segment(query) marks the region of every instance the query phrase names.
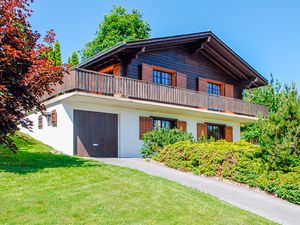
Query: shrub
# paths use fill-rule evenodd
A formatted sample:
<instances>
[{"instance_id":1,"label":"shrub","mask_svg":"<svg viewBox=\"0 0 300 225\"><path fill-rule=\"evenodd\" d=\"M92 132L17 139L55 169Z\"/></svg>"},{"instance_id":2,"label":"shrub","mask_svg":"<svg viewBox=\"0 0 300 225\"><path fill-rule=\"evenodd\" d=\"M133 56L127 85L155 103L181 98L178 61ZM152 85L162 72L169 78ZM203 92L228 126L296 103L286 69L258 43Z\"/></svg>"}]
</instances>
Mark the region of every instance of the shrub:
<instances>
[{"instance_id":1,"label":"shrub","mask_svg":"<svg viewBox=\"0 0 300 225\"><path fill-rule=\"evenodd\" d=\"M293 167L299 165L300 161L300 97L294 82L290 85L284 85L272 79L269 85L262 87L246 90L244 94L244 100L254 103L268 105L269 115L266 119L259 118L258 122L246 125L242 127L242 138L261 145L263 153L263 157L265 161L272 170L283 170L286 172L290 172Z\"/></svg>"},{"instance_id":2,"label":"shrub","mask_svg":"<svg viewBox=\"0 0 300 225\"><path fill-rule=\"evenodd\" d=\"M252 144L242 141L231 143L224 141L197 143L189 140L185 141L182 141L156 149L157 154L152 157L154 159L163 162L168 166L174 168L184 171L189 171L198 174L203 174L209 176L216 176L232 180L241 183L247 184L252 187L258 187L268 192L295 203L300 204L300 167L294 167L292 172L285 173L284 171L271 171L268 164L263 158L263 154L261 148Z\"/></svg>"},{"instance_id":3,"label":"shrub","mask_svg":"<svg viewBox=\"0 0 300 225\"><path fill-rule=\"evenodd\" d=\"M178 129L176 128L174 129L162 128L160 129L156 129L147 133L143 135L143 146L141 150L141 153L144 158L147 158L152 156L156 154L158 149L164 146L171 144L173 144L179 141L190 140L188 141L193 141L194 138L192 134L190 133L183 132L182 129Z\"/></svg>"}]
</instances>

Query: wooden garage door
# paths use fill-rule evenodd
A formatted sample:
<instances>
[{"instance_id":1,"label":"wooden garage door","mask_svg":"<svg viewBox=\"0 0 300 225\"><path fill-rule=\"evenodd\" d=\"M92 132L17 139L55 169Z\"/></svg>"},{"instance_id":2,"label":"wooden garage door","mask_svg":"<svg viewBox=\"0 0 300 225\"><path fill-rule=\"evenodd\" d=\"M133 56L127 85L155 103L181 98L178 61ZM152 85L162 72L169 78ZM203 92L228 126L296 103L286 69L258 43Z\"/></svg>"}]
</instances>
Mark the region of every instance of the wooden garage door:
<instances>
[{"instance_id":1,"label":"wooden garage door","mask_svg":"<svg viewBox=\"0 0 300 225\"><path fill-rule=\"evenodd\" d=\"M81 156L102 157L118 157L118 117L116 114L112 114L96 112L84 111L78 110L74 110L74 153Z\"/></svg>"}]
</instances>

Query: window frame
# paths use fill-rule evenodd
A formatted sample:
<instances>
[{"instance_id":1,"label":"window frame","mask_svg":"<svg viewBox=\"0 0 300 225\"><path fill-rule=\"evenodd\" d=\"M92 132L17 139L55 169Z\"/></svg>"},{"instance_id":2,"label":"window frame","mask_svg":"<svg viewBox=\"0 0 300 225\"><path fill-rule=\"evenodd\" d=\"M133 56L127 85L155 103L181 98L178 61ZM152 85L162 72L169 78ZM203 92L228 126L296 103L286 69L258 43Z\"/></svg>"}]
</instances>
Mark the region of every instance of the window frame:
<instances>
[{"instance_id":1,"label":"window frame","mask_svg":"<svg viewBox=\"0 0 300 225\"><path fill-rule=\"evenodd\" d=\"M207 80L207 93L211 95L218 96L224 96L225 92L225 84L223 82L212 80ZM209 93L209 84L216 85L218 85L220 88L220 93L219 95L211 93Z\"/></svg>"},{"instance_id":2,"label":"window frame","mask_svg":"<svg viewBox=\"0 0 300 225\"><path fill-rule=\"evenodd\" d=\"M176 71L169 69L157 66L152 66L152 79L153 83L160 85L172 86L176 86ZM169 78L170 84L160 83L155 82L154 75L155 72L161 72L159 73L169 74L170 76L170 80Z\"/></svg>"},{"instance_id":3,"label":"window frame","mask_svg":"<svg viewBox=\"0 0 300 225\"><path fill-rule=\"evenodd\" d=\"M212 136L215 140L224 140L225 138L225 129L226 125L222 124L208 123L206 123L207 127L207 137L209 140ZM218 131L213 131L209 128L211 127L216 128L218 128ZM211 133L212 132L216 135L212 135Z\"/></svg>"},{"instance_id":4,"label":"window frame","mask_svg":"<svg viewBox=\"0 0 300 225\"><path fill-rule=\"evenodd\" d=\"M167 128L172 129L174 129L176 126L176 121L178 120L169 118L157 117L151 117L152 119L152 130L154 130L158 128L159 129L164 128L162 127L167 127L162 125L165 124L166 126L166 122L169 122L170 124L171 125ZM155 126L156 122L156 121L160 121L160 125L157 127Z\"/></svg>"}]
</instances>

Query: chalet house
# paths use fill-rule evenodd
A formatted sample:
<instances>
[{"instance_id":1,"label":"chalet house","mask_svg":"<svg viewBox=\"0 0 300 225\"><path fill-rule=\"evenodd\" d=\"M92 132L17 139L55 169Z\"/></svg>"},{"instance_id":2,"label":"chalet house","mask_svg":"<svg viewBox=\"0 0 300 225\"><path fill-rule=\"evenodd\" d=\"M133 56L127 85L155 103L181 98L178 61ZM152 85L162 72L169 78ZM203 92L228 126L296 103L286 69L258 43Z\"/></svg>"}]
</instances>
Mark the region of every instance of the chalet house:
<instances>
[{"instance_id":1,"label":"chalet house","mask_svg":"<svg viewBox=\"0 0 300 225\"><path fill-rule=\"evenodd\" d=\"M100 157L139 157L142 144L142 137L145 132L162 127L177 127L191 133L197 138L203 132L208 138L223 139L230 141L236 141L240 139L240 124L256 121L258 113L267 117L268 109L264 106L242 101L242 94L245 89L267 85L267 80L235 53L215 35L211 31L191 34L124 42L96 55L72 69L69 75L64 75L64 84L55 86L55 91L50 95L45 95L43 99L44 103L47 108L47 117L33 113L28 116L35 123L32 136L67 154L74 155Z\"/></svg>"}]
</instances>

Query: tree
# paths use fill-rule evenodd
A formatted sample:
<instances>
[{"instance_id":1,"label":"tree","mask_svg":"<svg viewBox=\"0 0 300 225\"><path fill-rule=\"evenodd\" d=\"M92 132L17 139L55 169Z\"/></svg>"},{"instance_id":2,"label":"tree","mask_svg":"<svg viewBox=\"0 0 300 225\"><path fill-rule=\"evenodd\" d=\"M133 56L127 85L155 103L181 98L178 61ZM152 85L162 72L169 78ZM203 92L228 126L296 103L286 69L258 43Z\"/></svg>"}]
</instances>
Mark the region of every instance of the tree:
<instances>
[{"instance_id":1,"label":"tree","mask_svg":"<svg viewBox=\"0 0 300 225\"><path fill-rule=\"evenodd\" d=\"M43 41L40 41L40 34L31 30L31 26L27 19L31 16L32 11L28 9L30 0L0 0L0 93L0 144L4 144L14 150L16 147L9 136L13 134L18 130L19 125L30 130L32 122L26 118L26 113L35 109L44 113L44 107L39 98L46 92L50 93L52 90L51 86L57 83L61 83L63 74L66 70L65 65L54 65L53 61L48 58L51 51L50 45L54 43L54 39L55 35L53 31L48 32Z\"/></svg>"},{"instance_id":2,"label":"tree","mask_svg":"<svg viewBox=\"0 0 300 225\"><path fill-rule=\"evenodd\" d=\"M267 119L259 118L259 122L248 125L244 128L243 135L244 139L254 139L261 145L263 157L266 161L272 170L282 170L287 171L300 164L300 98L293 82L292 85L282 85L280 82L272 80L268 86L263 87L246 91L245 96L245 100L255 103L264 104L269 107L269 115Z\"/></svg>"},{"instance_id":3,"label":"tree","mask_svg":"<svg viewBox=\"0 0 300 225\"><path fill-rule=\"evenodd\" d=\"M53 63L56 67L57 66L61 65L62 61L61 58L61 54L60 45L58 41L57 39L54 45L54 49L52 45L49 46L49 51L47 55L48 59L50 59Z\"/></svg>"},{"instance_id":4,"label":"tree","mask_svg":"<svg viewBox=\"0 0 300 225\"><path fill-rule=\"evenodd\" d=\"M260 141L264 156L269 163L270 168L275 169L281 169L285 171L288 171L295 166L299 166L300 160L300 99L294 83L290 86L286 84L283 89L280 93L280 100L281 102L279 110L275 113L270 113L269 117L265 120L261 120L259 124L262 134Z\"/></svg>"},{"instance_id":5,"label":"tree","mask_svg":"<svg viewBox=\"0 0 300 225\"><path fill-rule=\"evenodd\" d=\"M71 65L74 66L78 65L79 63L78 56L76 52L73 52L72 54L71 61Z\"/></svg>"},{"instance_id":6,"label":"tree","mask_svg":"<svg viewBox=\"0 0 300 225\"><path fill-rule=\"evenodd\" d=\"M280 108L282 104L281 100L282 98L282 85L278 80L274 80L273 76L271 74L271 80L268 85L261 87L257 88L249 89L244 92L244 96L243 98L245 101L263 105L267 106L269 110L269 114L276 113L277 113ZM261 137L262 131L258 125L257 123L252 123L246 125L242 127L242 138L252 142L253 143L258 144L259 142L259 138Z\"/></svg>"},{"instance_id":7,"label":"tree","mask_svg":"<svg viewBox=\"0 0 300 225\"><path fill-rule=\"evenodd\" d=\"M125 41L141 39L150 38L150 28L149 24L142 19L142 14L137 10L133 10L129 12L125 9L123 7L114 5L112 9L108 15L105 15L103 21L99 24L99 28L96 32L94 39L86 44L84 49L82 51L82 61L94 55L99 52L103 51L115 45L120 42Z\"/></svg>"},{"instance_id":8,"label":"tree","mask_svg":"<svg viewBox=\"0 0 300 225\"><path fill-rule=\"evenodd\" d=\"M277 112L282 104L281 100L282 96L282 85L278 80L274 80L272 73L271 75L271 79L268 85L262 87L250 89L246 90L243 97L245 101L264 105L268 106L269 112Z\"/></svg>"},{"instance_id":9,"label":"tree","mask_svg":"<svg viewBox=\"0 0 300 225\"><path fill-rule=\"evenodd\" d=\"M53 59L54 65L58 66L61 65L62 62L61 57L61 52L60 45L57 39L54 46L53 55Z\"/></svg>"}]
</instances>

